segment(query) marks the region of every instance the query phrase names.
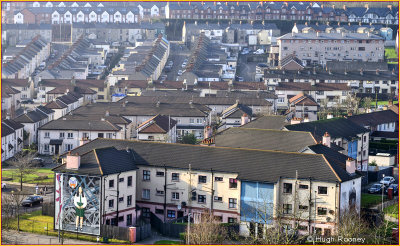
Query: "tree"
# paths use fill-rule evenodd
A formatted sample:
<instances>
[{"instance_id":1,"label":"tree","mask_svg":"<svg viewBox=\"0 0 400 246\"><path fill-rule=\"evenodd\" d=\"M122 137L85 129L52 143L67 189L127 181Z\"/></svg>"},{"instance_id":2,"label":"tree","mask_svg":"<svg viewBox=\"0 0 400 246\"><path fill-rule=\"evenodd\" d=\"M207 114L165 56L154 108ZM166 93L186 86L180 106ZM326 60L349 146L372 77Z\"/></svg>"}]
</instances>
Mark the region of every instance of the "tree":
<instances>
[{"instance_id":1,"label":"tree","mask_svg":"<svg viewBox=\"0 0 400 246\"><path fill-rule=\"evenodd\" d=\"M360 102L360 98L359 98L352 94L348 94L344 102L343 101L343 105L347 112L347 114L352 113L353 113L357 114L359 109Z\"/></svg>"},{"instance_id":2,"label":"tree","mask_svg":"<svg viewBox=\"0 0 400 246\"><path fill-rule=\"evenodd\" d=\"M227 237L227 232L223 225L218 221L207 211L202 214L200 223L192 224L190 228L190 232L186 231L186 239L189 239L190 244L222 244Z\"/></svg>"},{"instance_id":3,"label":"tree","mask_svg":"<svg viewBox=\"0 0 400 246\"><path fill-rule=\"evenodd\" d=\"M9 228L9 223L13 218L15 216L19 216L20 209L21 203L24 199L25 195L20 192L16 192L12 191L11 194L3 193L2 194L2 224L3 224L5 228ZM19 231L19 223L17 224L18 228L17 228Z\"/></svg>"},{"instance_id":4,"label":"tree","mask_svg":"<svg viewBox=\"0 0 400 246\"><path fill-rule=\"evenodd\" d=\"M182 142L184 144L192 144L192 145L196 144L197 140L197 139L194 134L188 134L184 136L183 135Z\"/></svg>"},{"instance_id":5,"label":"tree","mask_svg":"<svg viewBox=\"0 0 400 246\"><path fill-rule=\"evenodd\" d=\"M364 108L365 109L369 109L371 108L371 104L373 101L374 100L370 97L366 97L362 99L362 104Z\"/></svg>"},{"instance_id":6,"label":"tree","mask_svg":"<svg viewBox=\"0 0 400 246\"><path fill-rule=\"evenodd\" d=\"M10 162L9 160L10 165L14 167L15 168L17 173L20 180L20 191L22 191L23 187L23 179L25 175L35 172L33 168L34 166L33 160L36 155L36 154L29 151L25 151L17 154L14 157Z\"/></svg>"}]
</instances>

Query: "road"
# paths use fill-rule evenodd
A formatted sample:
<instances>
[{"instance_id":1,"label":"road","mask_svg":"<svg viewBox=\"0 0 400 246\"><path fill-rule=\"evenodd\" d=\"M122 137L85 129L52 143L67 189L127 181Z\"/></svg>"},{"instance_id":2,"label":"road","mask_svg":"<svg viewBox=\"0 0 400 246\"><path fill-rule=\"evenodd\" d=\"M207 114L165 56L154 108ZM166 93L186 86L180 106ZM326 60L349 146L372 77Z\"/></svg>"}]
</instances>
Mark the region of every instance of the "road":
<instances>
[{"instance_id":1,"label":"road","mask_svg":"<svg viewBox=\"0 0 400 246\"><path fill-rule=\"evenodd\" d=\"M184 60L189 58L190 54L190 50L184 45L176 43L171 43L170 49L170 53L168 61L173 61L173 65L171 71L167 73L163 71L162 75L166 74L167 76L167 80L170 81L176 81L176 80L178 76L178 71L181 70L183 71L182 64Z\"/></svg>"}]
</instances>

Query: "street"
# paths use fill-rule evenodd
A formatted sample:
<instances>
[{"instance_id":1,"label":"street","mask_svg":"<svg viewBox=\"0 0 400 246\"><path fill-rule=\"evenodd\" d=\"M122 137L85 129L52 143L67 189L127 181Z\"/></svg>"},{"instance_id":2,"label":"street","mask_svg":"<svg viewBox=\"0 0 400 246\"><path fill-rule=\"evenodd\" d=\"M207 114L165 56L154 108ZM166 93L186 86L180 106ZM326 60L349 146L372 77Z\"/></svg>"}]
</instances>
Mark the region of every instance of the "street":
<instances>
[{"instance_id":1,"label":"street","mask_svg":"<svg viewBox=\"0 0 400 246\"><path fill-rule=\"evenodd\" d=\"M170 49L170 53L168 61L173 61L173 65L171 71L166 73L164 68L162 75L167 75L167 79L165 80L172 81L177 81L175 80L179 77L178 75L178 71L181 70L183 71L182 64L186 58L187 59L188 59L190 55L190 51L189 50L185 45L176 43L171 43Z\"/></svg>"}]
</instances>

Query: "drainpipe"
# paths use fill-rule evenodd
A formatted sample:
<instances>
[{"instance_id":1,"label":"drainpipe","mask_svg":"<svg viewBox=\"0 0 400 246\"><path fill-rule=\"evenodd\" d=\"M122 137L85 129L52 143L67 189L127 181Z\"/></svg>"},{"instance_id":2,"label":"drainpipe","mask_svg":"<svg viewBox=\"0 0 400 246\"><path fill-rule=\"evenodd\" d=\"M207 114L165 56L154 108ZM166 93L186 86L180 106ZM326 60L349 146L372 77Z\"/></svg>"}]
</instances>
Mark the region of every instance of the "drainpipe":
<instances>
[{"instance_id":1,"label":"drainpipe","mask_svg":"<svg viewBox=\"0 0 400 246\"><path fill-rule=\"evenodd\" d=\"M337 230L338 225L340 221L340 185L336 180L336 188L335 205L335 227ZM337 201L338 199L338 203L337 205Z\"/></svg>"},{"instance_id":2,"label":"drainpipe","mask_svg":"<svg viewBox=\"0 0 400 246\"><path fill-rule=\"evenodd\" d=\"M213 208L214 192L215 192L214 189L214 173L212 167L211 169L211 207L210 212L211 210L211 215L213 215Z\"/></svg>"},{"instance_id":3,"label":"drainpipe","mask_svg":"<svg viewBox=\"0 0 400 246\"><path fill-rule=\"evenodd\" d=\"M116 211L116 215L117 219L116 217L117 223L116 221L118 227L119 225L119 177L121 173L122 172L118 173L117 178L117 197L116 204L117 202Z\"/></svg>"},{"instance_id":4,"label":"drainpipe","mask_svg":"<svg viewBox=\"0 0 400 246\"><path fill-rule=\"evenodd\" d=\"M313 234L312 233L311 228L311 213L312 209L311 211L312 197L312 179L313 178L309 177L309 187L310 185L309 190L309 217L308 221L309 229L309 235Z\"/></svg>"}]
</instances>

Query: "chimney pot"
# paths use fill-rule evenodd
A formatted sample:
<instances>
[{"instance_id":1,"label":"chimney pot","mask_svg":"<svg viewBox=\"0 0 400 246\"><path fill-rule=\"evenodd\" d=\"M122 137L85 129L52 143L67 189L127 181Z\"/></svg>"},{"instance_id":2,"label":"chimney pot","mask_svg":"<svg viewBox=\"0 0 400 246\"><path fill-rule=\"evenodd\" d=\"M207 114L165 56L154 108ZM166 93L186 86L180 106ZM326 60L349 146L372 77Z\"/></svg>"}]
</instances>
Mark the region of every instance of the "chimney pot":
<instances>
[{"instance_id":1,"label":"chimney pot","mask_svg":"<svg viewBox=\"0 0 400 246\"><path fill-rule=\"evenodd\" d=\"M322 141L323 145L324 145L330 148L331 146L331 137L328 132L324 132L326 133L323 135Z\"/></svg>"}]
</instances>

